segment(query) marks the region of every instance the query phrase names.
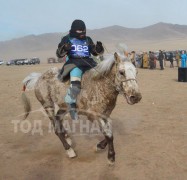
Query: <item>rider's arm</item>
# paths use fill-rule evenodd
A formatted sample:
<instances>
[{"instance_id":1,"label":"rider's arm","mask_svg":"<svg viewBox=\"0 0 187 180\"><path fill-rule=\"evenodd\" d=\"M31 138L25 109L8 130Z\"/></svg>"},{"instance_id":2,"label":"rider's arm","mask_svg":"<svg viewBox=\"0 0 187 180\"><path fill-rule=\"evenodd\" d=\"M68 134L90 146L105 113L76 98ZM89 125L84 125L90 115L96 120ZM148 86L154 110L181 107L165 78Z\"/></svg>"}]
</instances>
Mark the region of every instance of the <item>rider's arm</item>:
<instances>
[{"instance_id":1,"label":"rider's arm","mask_svg":"<svg viewBox=\"0 0 187 180\"><path fill-rule=\"evenodd\" d=\"M64 36L61 41L58 45L58 49L56 50L56 54L58 58L61 58L65 56L71 48L71 44L70 44L68 36Z\"/></svg>"},{"instance_id":2,"label":"rider's arm","mask_svg":"<svg viewBox=\"0 0 187 180\"><path fill-rule=\"evenodd\" d=\"M91 54L95 56L100 55L102 55L104 53L104 49L102 43L101 42L97 42L97 44L95 45L90 37L87 37L88 39L90 51Z\"/></svg>"}]
</instances>

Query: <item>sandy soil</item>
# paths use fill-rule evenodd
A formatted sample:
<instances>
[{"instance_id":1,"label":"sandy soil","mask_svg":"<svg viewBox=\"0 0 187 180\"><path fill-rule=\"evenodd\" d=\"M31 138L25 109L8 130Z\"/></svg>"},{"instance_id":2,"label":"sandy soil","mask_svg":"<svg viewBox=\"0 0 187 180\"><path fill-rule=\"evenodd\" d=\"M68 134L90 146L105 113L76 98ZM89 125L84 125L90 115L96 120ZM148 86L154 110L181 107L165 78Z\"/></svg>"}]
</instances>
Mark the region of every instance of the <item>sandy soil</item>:
<instances>
[{"instance_id":1,"label":"sandy soil","mask_svg":"<svg viewBox=\"0 0 187 180\"><path fill-rule=\"evenodd\" d=\"M59 64L54 65L42 64L33 66L14 66L8 67L4 66L0 66L0 100L1 104L0 115L0 152L1 156L0 161L0 179L5 180L9 180L13 179L20 180L51 180L72 180L76 179L111 180L159 180L163 179L172 180L182 180L187 179L187 87L187 83L177 82L178 68L171 69L168 67L163 71L158 70L139 69L138 80L143 98L140 103L132 106L128 105L123 97L119 96L116 107L111 116L113 120L114 142L116 154L116 162L114 167L108 167L107 162L107 151L99 153L94 153L93 148L98 141L103 138L101 135L88 135L81 136L77 134L72 137L76 143L75 149L79 157L71 160L67 158L65 152L61 143L54 133L50 133L48 128L49 122L48 118L41 112L41 106L34 96L33 92L28 92L32 104L33 110L39 110L31 114L26 121L26 123L22 123L20 115L23 113L23 107L20 99L22 86L21 81L31 72L43 72L53 66L62 66ZM31 130L34 127L33 122L42 122L42 133L32 133L32 130L26 133L20 130L21 126L26 131L30 122ZM19 122L17 130L14 124L15 122Z\"/></svg>"}]
</instances>

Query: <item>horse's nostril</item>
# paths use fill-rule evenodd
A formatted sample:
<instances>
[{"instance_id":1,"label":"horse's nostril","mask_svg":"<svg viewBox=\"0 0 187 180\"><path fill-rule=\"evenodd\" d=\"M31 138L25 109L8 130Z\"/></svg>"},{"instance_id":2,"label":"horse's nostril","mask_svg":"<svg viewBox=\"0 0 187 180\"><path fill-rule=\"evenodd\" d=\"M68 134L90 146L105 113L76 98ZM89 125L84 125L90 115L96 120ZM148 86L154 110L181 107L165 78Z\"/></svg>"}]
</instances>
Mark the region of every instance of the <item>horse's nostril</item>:
<instances>
[{"instance_id":1,"label":"horse's nostril","mask_svg":"<svg viewBox=\"0 0 187 180\"><path fill-rule=\"evenodd\" d=\"M134 96L130 96L130 100L131 102L135 102L136 101L136 97Z\"/></svg>"},{"instance_id":2,"label":"horse's nostril","mask_svg":"<svg viewBox=\"0 0 187 180\"><path fill-rule=\"evenodd\" d=\"M129 98L131 102L131 103L135 104L133 103L138 103L142 98L141 94L135 94L137 95L131 96Z\"/></svg>"}]
</instances>

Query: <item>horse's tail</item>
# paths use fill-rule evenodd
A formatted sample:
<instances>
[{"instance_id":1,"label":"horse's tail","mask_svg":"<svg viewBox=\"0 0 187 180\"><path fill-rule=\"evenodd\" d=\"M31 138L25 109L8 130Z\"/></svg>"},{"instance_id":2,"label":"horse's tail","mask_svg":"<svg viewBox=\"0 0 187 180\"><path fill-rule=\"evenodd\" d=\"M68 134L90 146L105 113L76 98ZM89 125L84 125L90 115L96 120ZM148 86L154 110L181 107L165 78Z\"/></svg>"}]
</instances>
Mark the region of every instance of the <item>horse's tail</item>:
<instances>
[{"instance_id":1,"label":"horse's tail","mask_svg":"<svg viewBox=\"0 0 187 180\"><path fill-rule=\"evenodd\" d=\"M23 83L22 96L21 96L24 107L24 111L25 111L23 119L25 120L28 116L31 110L31 105L30 101L25 92L25 91L30 90L34 90L35 85L37 81L41 75L41 73L32 73L30 74L26 77L25 78L23 81Z\"/></svg>"}]
</instances>

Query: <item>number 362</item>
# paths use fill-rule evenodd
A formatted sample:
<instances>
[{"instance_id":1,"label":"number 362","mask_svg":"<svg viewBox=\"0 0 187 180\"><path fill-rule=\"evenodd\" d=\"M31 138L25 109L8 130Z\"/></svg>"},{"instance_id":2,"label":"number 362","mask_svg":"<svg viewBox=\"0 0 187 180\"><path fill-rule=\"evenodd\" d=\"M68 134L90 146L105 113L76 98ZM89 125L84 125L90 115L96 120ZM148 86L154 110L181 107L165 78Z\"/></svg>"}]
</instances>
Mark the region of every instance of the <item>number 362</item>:
<instances>
[{"instance_id":1,"label":"number 362","mask_svg":"<svg viewBox=\"0 0 187 180\"><path fill-rule=\"evenodd\" d=\"M70 50L75 51L79 51L88 52L88 46L76 45L72 45L72 49Z\"/></svg>"}]
</instances>

